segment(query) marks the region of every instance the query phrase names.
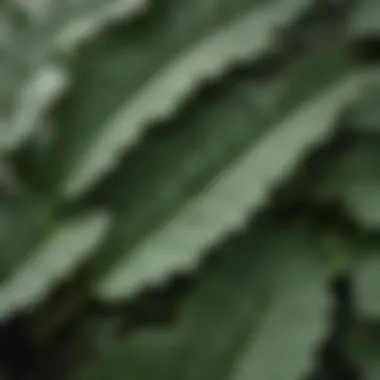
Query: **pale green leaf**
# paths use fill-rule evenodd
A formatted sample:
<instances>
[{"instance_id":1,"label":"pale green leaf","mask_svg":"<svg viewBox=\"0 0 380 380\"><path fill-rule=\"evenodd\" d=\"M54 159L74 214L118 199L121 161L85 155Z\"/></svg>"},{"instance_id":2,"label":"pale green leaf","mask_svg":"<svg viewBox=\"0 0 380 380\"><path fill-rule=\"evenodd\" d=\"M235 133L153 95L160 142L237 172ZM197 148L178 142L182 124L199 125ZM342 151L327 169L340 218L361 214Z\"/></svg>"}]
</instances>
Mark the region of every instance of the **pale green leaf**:
<instances>
[{"instance_id":1,"label":"pale green leaf","mask_svg":"<svg viewBox=\"0 0 380 380\"><path fill-rule=\"evenodd\" d=\"M14 149L33 133L38 128L41 121L41 117L48 109L67 84L67 74L57 66L51 63L47 63L38 69L25 81L21 80L20 83L14 84L13 90L16 92L14 100L14 105L4 120L0 120L0 154L6 153ZM5 93L4 96L13 96L14 94Z\"/></svg>"},{"instance_id":2,"label":"pale green leaf","mask_svg":"<svg viewBox=\"0 0 380 380\"><path fill-rule=\"evenodd\" d=\"M347 208L349 214L353 216L354 218L360 225L368 230L378 230L380 227L380 201L379 197L380 191L380 178L376 178L373 182L353 185L349 185L343 190L342 199ZM380 145L379 143L378 149L380 149Z\"/></svg>"},{"instance_id":3,"label":"pale green leaf","mask_svg":"<svg viewBox=\"0 0 380 380\"><path fill-rule=\"evenodd\" d=\"M275 46L279 41L279 29L294 20L307 5L306 0L237 0L233 2L225 0L206 2L202 0L163 0L156 5L141 22L132 24L129 28L118 27L98 42L89 51L77 79L76 93L71 96L63 110L62 137L52 149L57 161L51 165L51 172L64 196L76 196L89 188L118 162L121 152L138 142L151 120L164 119L172 115L179 105L197 86L202 80L215 78L238 62L246 61Z\"/></svg>"},{"instance_id":4,"label":"pale green leaf","mask_svg":"<svg viewBox=\"0 0 380 380\"><path fill-rule=\"evenodd\" d=\"M374 231L380 228L380 198L378 195L380 192L380 167L378 163L380 159L380 141L379 136L365 135L355 135L342 149L332 156L321 171L321 175L316 188L318 192L328 199L338 200L342 202L349 216L362 228L372 231Z\"/></svg>"},{"instance_id":5,"label":"pale green leaf","mask_svg":"<svg viewBox=\"0 0 380 380\"><path fill-rule=\"evenodd\" d=\"M103 213L97 213L70 220L53 224L38 241L24 253L23 260L19 260L18 265L14 267L12 272L8 272L4 280L0 285L0 317L4 318L21 309L34 306L41 301L58 281L71 274L73 270L90 257L94 250L104 237L109 225L109 218ZM6 230L8 241L13 244L15 235ZM9 252L9 247L5 246L5 253Z\"/></svg>"},{"instance_id":6,"label":"pale green leaf","mask_svg":"<svg viewBox=\"0 0 380 380\"><path fill-rule=\"evenodd\" d=\"M347 112L346 116L347 120L348 128L359 131L368 132L380 132L380 110L378 106L380 101L380 73L378 72L373 72L369 75L362 92L351 108Z\"/></svg>"},{"instance_id":7,"label":"pale green leaf","mask_svg":"<svg viewBox=\"0 0 380 380\"><path fill-rule=\"evenodd\" d=\"M355 300L358 311L363 317L380 318L380 301L379 297L380 287L380 246L378 243L365 250L363 254L358 257L358 262L354 274L354 280Z\"/></svg>"},{"instance_id":8,"label":"pale green leaf","mask_svg":"<svg viewBox=\"0 0 380 380\"><path fill-rule=\"evenodd\" d=\"M121 259L116 261L113 269L98 281L98 296L105 299L117 299L132 295L139 291L143 285L157 284L165 280L170 273L194 268L208 248L213 245L224 235L243 228L251 214L266 203L273 187L286 177L313 144L321 143L334 130L335 120L341 106L356 93L359 78L346 74L347 63L340 54L328 52L329 54L315 53L296 65L279 80L278 87L270 89L277 94L277 101L272 100L272 105L265 110L256 101L260 96L256 81L234 84L226 94L219 94L216 104L194 110L188 125L164 142L158 140L146 160L136 162L136 168L129 161L124 171L118 174L115 182L108 181L109 192L107 197L113 201L115 212L122 213L116 237L119 245L116 249ZM320 64L324 72L313 82L310 78ZM98 273L105 270L104 261L100 260ZM112 244L102 255L111 257Z\"/></svg>"},{"instance_id":9,"label":"pale green leaf","mask_svg":"<svg viewBox=\"0 0 380 380\"><path fill-rule=\"evenodd\" d=\"M313 366L315 352L328 330L330 307L325 271L319 261L318 242L304 220L299 224L291 222L274 226L262 219L244 235L232 240L218 250L217 254L201 272L198 285L186 298L179 314L177 323L172 330L145 330L135 333L113 349L103 353L101 357L78 373L72 378L87 380L119 379L120 375L132 380L158 379L167 380L249 380L253 379L294 380L306 374Z\"/></svg>"},{"instance_id":10,"label":"pale green leaf","mask_svg":"<svg viewBox=\"0 0 380 380\"><path fill-rule=\"evenodd\" d=\"M374 36L378 35L380 31L380 4L378 0L360 0L356 2L355 8L351 15L350 28L351 36L357 37Z\"/></svg>"},{"instance_id":11,"label":"pale green leaf","mask_svg":"<svg viewBox=\"0 0 380 380\"><path fill-rule=\"evenodd\" d=\"M18 6L26 12L27 17L31 19L32 24L36 25L42 30L38 30L40 38L49 39L49 43L60 49L71 49L85 38L96 34L111 22L120 19L127 19L147 7L148 0L51 0L36 0L32 2L25 0L15 0ZM50 31L50 35L43 36L43 31L47 32Z\"/></svg>"},{"instance_id":12,"label":"pale green leaf","mask_svg":"<svg viewBox=\"0 0 380 380\"><path fill-rule=\"evenodd\" d=\"M66 67L56 59L56 53L63 50L74 49L85 38L99 32L112 20L129 16L145 6L147 0L100 0L60 1L40 0L28 1L20 0L3 10L3 14L0 20L0 27L6 35L2 44L4 58L0 65L0 78L3 86L0 92L0 155L14 149L34 132L42 121L44 115L51 105L69 84L69 74ZM18 12L24 13L24 20L22 25L18 25L14 19Z\"/></svg>"}]
</instances>

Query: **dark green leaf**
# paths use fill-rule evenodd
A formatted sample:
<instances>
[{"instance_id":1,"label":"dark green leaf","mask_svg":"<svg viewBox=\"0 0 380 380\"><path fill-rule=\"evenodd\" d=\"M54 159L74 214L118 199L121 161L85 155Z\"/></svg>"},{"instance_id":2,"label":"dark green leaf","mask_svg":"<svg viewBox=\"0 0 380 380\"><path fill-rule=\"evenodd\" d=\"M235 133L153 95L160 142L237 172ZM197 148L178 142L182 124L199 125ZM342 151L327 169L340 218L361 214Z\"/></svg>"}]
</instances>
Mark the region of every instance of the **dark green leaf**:
<instances>
[{"instance_id":1,"label":"dark green leaf","mask_svg":"<svg viewBox=\"0 0 380 380\"><path fill-rule=\"evenodd\" d=\"M137 332L114 349L104 353L96 364L92 364L75 375L74 379L93 380L118 379L121 375L134 380L154 379L211 380L248 380L252 379L293 380L305 374L312 367L316 349L325 335L329 324L329 299L326 287L326 274L319 260L318 240L304 221L275 227L260 219L257 224L244 235L227 243L201 272L198 285L185 301L179 313L178 321L172 330L158 330Z\"/></svg>"},{"instance_id":2,"label":"dark green leaf","mask_svg":"<svg viewBox=\"0 0 380 380\"><path fill-rule=\"evenodd\" d=\"M54 157L50 170L59 191L66 197L76 196L87 190L117 163L123 151L136 143L153 120L168 118L175 112L182 100L188 96L201 81L219 76L236 63L252 59L278 45L280 26L287 25L308 5L306 0L237 0L233 2L222 0L206 3L202 0L160 0L143 19L129 26L116 27L89 48L77 75L75 89L63 107L60 123L61 136L51 150Z\"/></svg>"},{"instance_id":3,"label":"dark green leaf","mask_svg":"<svg viewBox=\"0 0 380 380\"><path fill-rule=\"evenodd\" d=\"M171 135L146 142L107 183L104 197L119 216L111 242L99 256L100 260L93 263L97 276L107 271L106 261L111 262L114 257L122 257L114 263L116 267L99 280L98 293L102 298L117 299L135 294L144 285L156 284L165 280L171 273L193 269L206 251L226 233L243 228L249 216L267 202L270 190L294 168L310 146L322 142L333 131L337 115L341 107L356 91L358 78L350 76L346 56L339 50L316 52L303 59L273 82L260 84L259 79L244 77L229 85L214 98L193 108L191 114L175 121ZM320 71L320 76L315 76L316 70Z\"/></svg>"}]
</instances>

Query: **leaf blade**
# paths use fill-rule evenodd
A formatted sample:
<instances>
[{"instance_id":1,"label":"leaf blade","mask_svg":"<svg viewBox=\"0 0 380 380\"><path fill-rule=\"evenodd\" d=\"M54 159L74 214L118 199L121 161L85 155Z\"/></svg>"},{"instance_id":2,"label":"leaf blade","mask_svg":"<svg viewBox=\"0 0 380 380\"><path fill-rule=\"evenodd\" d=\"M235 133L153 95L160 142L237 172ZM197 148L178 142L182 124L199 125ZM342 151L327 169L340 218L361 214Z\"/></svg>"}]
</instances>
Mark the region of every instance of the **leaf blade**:
<instances>
[{"instance_id":1,"label":"leaf blade","mask_svg":"<svg viewBox=\"0 0 380 380\"><path fill-rule=\"evenodd\" d=\"M341 202L349 218L363 231L376 232L380 225L380 205L378 195L380 188L380 172L377 163L379 158L380 146L380 142L377 136L371 134L361 133L359 125L356 130L360 133L354 133L351 138L340 151L334 152L330 159L321 167L319 176L316 182L316 192L322 202L329 201Z\"/></svg>"},{"instance_id":2,"label":"leaf blade","mask_svg":"<svg viewBox=\"0 0 380 380\"><path fill-rule=\"evenodd\" d=\"M350 36L356 37L376 36L379 32L379 23L380 19L379 14L380 10L379 3L375 0L365 0L356 3L354 11L352 12L350 24Z\"/></svg>"},{"instance_id":3,"label":"leaf blade","mask_svg":"<svg viewBox=\"0 0 380 380\"><path fill-rule=\"evenodd\" d=\"M318 262L315 242L306 226L291 222L292 226L270 226L261 220L246 234L226 244L217 255L217 260L204 269L199 279L199 285L189 294L180 311L177 325L173 329L138 332L103 357L104 361L95 368L88 368L75 374L74 378L94 380L117 377L116 373L124 373L132 379L142 380L152 378L173 380L180 378L186 380L204 379L241 380L251 379L254 374L265 378L291 380L304 374L312 365L315 348L327 332L330 304L326 286L326 274ZM288 247L284 256L284 246ZM299 312L299 319L294 316Z\"/></svg>"},{"instance_id":4,"label":"leaf blade","mask_svg":"<svg viewBox=\"0 0 380 380\"><path fill-rule=\"evenodd\" d=\"M302 90L308 92L311 100L304 105L304 91L290 102L287 92L295 86L291 72L288 86L280 97L278 116L270 116L268 120L258 118L260 132L253 134L249 122L237 113L242 123L242 131L245 122L248 129L241 139L237 139L236 149L231 155L231 150L227 149L233 138L233 134L223 142L219 136L219 143L225 144L223 153L217 157L208 145L206 152L220 164L212 174L197 190L171 210L165 219L157 219L157 224L132 243L126 238L119 248L124 254L115 263L115 270L111 270L98 280L97 295L102 299L113 300L131 296L140 290L142 286L162 283L170 273L194 269L206 250L217 242L220 237L233 231L243 229L247 219L265 203L270 189L290 172L309 147L322 141L333 131L337 111L356 91L358 82L355 76L339 83L341 71L338 74L336 87L327 85L331 77L326 77L327 91L315 94L307 87ZM132 222L130 233L131 239L138 234L136 229L140 218L151 218L146 213L133 215L133 207L128 213L127 229ZM305 67L314 68L314 57L301 66L304 71ZM172 200L169 192L161 197L160 202ZM230 133L238 130L237 124L231 124ZM142 197L145 191L138 188L137 196ZM308 78L309 73L306 69L300 77ZM221 125L211 119L209 125ZM189 167L194 162L194 158L189 157ZM159 184L164 185L164 180L170 180L161 177ZM121 226L121 233L129 235ZM147 208L154 204L148 201ZM309 124L310 128L305 128L305 123ZM305 85L302 80L298 85ZM149 188L155 185L148 183Z\"/></svg>"},{"instance_id":5,"label":"leaf blade","mask_svg":"<svg viewBox=\"0 0 380 380\"><path fill-rule=\"evenodd\" d=\"M4 17L9 35L5 45L5 58L1 64L0 71L1 78L5 77L6 81L9 85L4 94L0 94L1 99L0 103L5 109L2 113L0 121L0 154L4 155L14 150L33 134L51 106L67 88L70 82L70 70L57 58L57 54L67 50L72 51L87 38L97 33L115 19L123 17L127 19L147 6L147 0L105 0L70 2L52 2L48 1L26 2L21 0L11 5ZM17 25L17 13L21 13L24 18L22 26ZM16 21L11 19L16 16Z\"/></svg>"},{"instance_id":6,"label":"leaf blade","mask_svg":"<svg viewBox=\"0 0 380 380\"><path fill-rule=\"evenodd\" d=\"M372 319L380 316L380 303L377 296L380 288L379 274L380 264L379 248L378 243L369 247L365 247L358 258L356 267L354 271L354 291L358 312L361 317Z\"/></svg>"},{"instance_id":7,"label":"leaf blade","mask_svg":"<svg viewBox=\"0 0 380 380\"><path fill-rule=\"evenodd\" d=\"M139 139L151 120L166 118L173 114L181 101L189 95L200 82L217 76L224 72L234 63L244 61L276 44L278 39L276 35L278 24L287 24L306 6L304 0L294 0L290 2L276 1L264 5L259 1L251 1L241 0L232 6L223 2L212 4L208 10L203 3L183 1L165 4L160 17L152 16L151 24L158 24L147 31L148 20L144 25L144 34L131 30L131 40L127 43L123 40L123 48L116 46L119 57L134 55L129 71L127 65L123 66L124 70L120 73L120 62L114 65L118 76L96 66L96 75L102 75L112 82L117 82L118 92L125 92L124 96L120 94L116 104L108 105L109 111L91 111L98 106L85 107L78 112L92 114L83 118L87 124L90 118L94 122L91 133L85 133L82 138L74 125L60 148L62 177L57 180L65 196L74 197L84 192L100 177L114 166L122 150L134 145ZM105 101L88 93L100 86L92 83L87 88L77 90L85 93L104 108ZM86 142L87 149L83 151L73 142L79 138ZM102 56L109 64L115 58L103 49ZM195 19L200 29L195 31L189 26ZM136 38L142 38L142 48L136 47ZM87 78L90 83L97 80L96 76ZM159 43L163 45L157 53ZM103 57L106 53L109 59Z\"/></svg>"},{"instance_id":8,"label":"leaf blade","mask_svg":"<svg viewBox=\"0 0 380 380\"><path fill-rule=\"evenodd\" d=\"M104 238L109 227L109 219L106 214L98 212L62 222L56 226L29 251L24 253L24 260L20 261L17 266L5 279L0 286L0 319L7 318L15 312L22 309L33 307L42 301L58 281L71 274L73 270L90 257L95 248Z\"/></svg>"}]
</instances>

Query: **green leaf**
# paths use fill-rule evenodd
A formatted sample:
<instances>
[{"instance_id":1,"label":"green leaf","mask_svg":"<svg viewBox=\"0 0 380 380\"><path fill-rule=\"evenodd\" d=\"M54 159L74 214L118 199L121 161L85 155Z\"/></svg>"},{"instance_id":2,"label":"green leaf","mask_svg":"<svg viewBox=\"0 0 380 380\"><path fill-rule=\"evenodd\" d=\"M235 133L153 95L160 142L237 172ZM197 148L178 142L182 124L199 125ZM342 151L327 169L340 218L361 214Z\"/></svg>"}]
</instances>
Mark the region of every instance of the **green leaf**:
<instances>
[{"instance_id":1,"label":"green leaf","mask_svg":"<svg viewBox=\"0 0 380 380\"><path fill-rule=\"evenodd\" d=\"M351 36L355 37L376 36L380 33L380 3L376 0L360 0L356 2L355 8L351 15L350 28Z\"/></svg>"},{"instance_id":2,"label":"green leaf","mask_svg":"<svg viewBox=\"0 0 380 380\"><path fill-rule=\"evenodd\" d=\"M348 125L345 127L355 131L364 132L369 132L371 133L380 132L380 111L378 106L380 99L380 77L379 72L375 72L368 76L367 83L364 84L361 94L349 110L348 110L345 118L347 119L346 124Z\"/></svg>"},{"instance_id":3,"label":"green leaf","mask_svg":"<svg viewBox=\"0 0 380 380\"><path fill-rule=\"evenodd\" d=\"M378 321L360 321L356 325L352 333L351 343L352 361L358 369L360 375L360 379L365 380L377 380L380 375L380 350L379 346L380 332L380 327Z\"/></svg>"},{"instance_id":4,"label":"green leaf","mask_svg":"<svg viewBox=\"0 0 380 380\"><path fill-rule=\"evenodd\" d=\"M127 20L127 19L146 8L148 4L148 0L73 0L66 1L44 0L38 0L31 2L24 0L18 0L17 3L26 13L28 18L41 29L37 31L42 43L42 38L50 44L59 49L71 50L80 42L89 37L99 33L104 27L109 25L113 21L121 19ZM41 33L50 31L50 35L44 35ZM53 30L55 33L51 34Z\"/></svg>"},{"instance_id":5,"label":"green leaf","mask_svg":"<svg viewBox=\"0 0 380 380\"><path fill-rule=\"evenodd\" d=\"M25 186L24 181L21 180L20 176L16 172L12 164L8 161L0 161L0 203L4 202L1 198L6 196L6 194L10 195L11 194L19 194L23 191Z\"/></svg>"},{"instance_id":6,"label":"green leaf","mask_svg":"<svg viewBox=\"0 0 380 380\"><path fill-rule=\"evenodd\" d=\"M357 265L354 274L354 286L357 309L360 314L365 317L376 318L380 318L380 302L379 298L380 286L380 245L378 241L376 243L368 244L363 250L364 252L359 256Z\"/></svg>"},{"instance_id":7,"label":"green leaf","mask_svg":"<svg viewBox=\"0 0 380 380\"><path fill-rule=\"evenodd\" d=\"M22 205L21 210L21 215L10 215L17 222L6 226L4 237L0 242L4 245L0 259L9 261L6 267L2 267L3 272L7 268L6 275L0 285L0 319L5 318L17 311L29 307L33 307L41 301L58 281L71 274L74 269L90 256L103 239L109 226L109 218L103 213L96 213L52 224L49 229L32 236L36 229L34 225L36 222L35 215L29 213L27 208ZM22 229L23 235L21 235L22 241L15 238L16 231L25 227L32 227L32 230ZM11 256L16 249L18 257ZM30 204L30 208L35 208L39 205Z\"/></svg>"},{"instance_id":8,"label":"green leaf","mask_svg":"<svg viewBox=\"0 0 380 380\"><path fill-rule=\"evenodd\" d=\"M313 365L313 357L328 329L330 304L325 273L318 258L319 254L316 237L305 221L274 225L260 218L257 223L242 236L232 239L225 245L217 249L217 253L201 271L197 287L190 292L179 311L177 324L170 330L145 330L136 332L113 349L106 352L98 360L74 375L73 379L86 380L118 379L121 373L130 380L158 379L209 380L248 380L252 379L293 380L307 373Z\"/></svg>"},{"instance_id":9,"label":"green leaf","mask_svg":"<svg viewBox=\"0 0 380 380\"><path fill-rule=\"evenodd\" d=\"M101 0L59 1L42 0L28 1L20 0L2 8L3 16L0 22L0 27L6 35L2 44L4 57L0 64L0 78L2 85L0 92L0 156L14 149L32 134L38 127L48 109L68 85L70 76L67 67L57 59L57 53L64 51L72 51L87 37L92 36L113 20L122 17L126 18L145 6L146 0Z\"/></svg>"},{"instance_id":10,"label":"green leaf","mask_svg":"<svg viewBox=\"0 0 380 380\"><path fill-rule=\"evenodd\" d=\"M380 178L377 178L374 183L366 183L349 186L345 189L343 196L343 200L349 212L361 226L368 230L378 230L380 227L380 202L379 198L380 190Z\"/></svg>"},{"instance_id":11,"label":"green leaf","mask_svg":"<svg viewBox=\"0 0 380 380\"><path fill-rule=\"evenodd\" d=\"M56 158L49 169L58 189L65 197L74 197L88 190L91 186L117 163L122 152L139 140L152 120L169 118L184 99L189 96L201 81L217 77L238 62L246 61L276 46L279 41L279 27L288 24L306 7L307 0L275 0L267 1L257 0L215 1L209 4L201 0L160 0L146 17L128 27L119 26L98 41L87 51L77 77L75 90L63 107L60 139L53 147L51 152Z\"/></svg>"},{"instance_id":12,"label":"green leaf","mask_svg":"<svg viewBox=\"0 0 380 380\"><path fill-rule=\"evenodd\" d=\"M19 264L27 258L28 252L45 232L49 224L53 221L52 208L50 204L45 200L23 192L17 195L1 195L0 202L0 278L1 284Z\"/></svg>"},{"instance_id":13,"label":"green leaf","mask_svg":"<svg viewBox=\"0 0 380 380\"><path fill-rule=\"evenodd\" d=\"M322 170L321 176L318 183L317 192L323 192L327 199L334 199L342 202L351 218L362 228L371 231L377 231L380 227L380 199L378 195L380 192L380 168L378 164L380 157L380 140L378 136L366 135L354 135L356 136L334 155Z\"/></svg>"},{"instance_id":14,"label":"green leaf","mask_svg":"<svg viewBox=\"0 0 380 380\"><path fill-rule=\"evenodd\" d=\"M127 313L110 313L110 315L98 314L91 313L77 323L73 329L74 330L75 338L71 345L72 359L72 363L74 370L80 371L86 366L91 364L95 358L100 357L103 353L114 349L117 344L120 344L123 328L126 324L125 320Z\"/></svg>"},{"instance_id":15,"label":"green leaf","mask_svg":"<svg viewBox=\"0 0 380 380\"><path fill-rule=\"evenodd\" d=\"M3 97L11 97L13 104L6 111L7 114L0 123L0 157L13 150L38 129L38 125L41 121L41 117L48 109L61 92L63 91L67 83L67 78L65 73L54 64L47 63L39 69L31 76L27 79L21 78L14 78L15 83L11 84L12 88L10 93L5 91ZM3 76L2 69L0 67L0 75ZM13 75L5 71L4 75Z\"/></svg>"},{"instance_id":16,"label":"green leaf","mask_svg":"<svg viewBox=\"0 0 380 380\"><path fill-rule=\"evenodd\" d=\"M105 259L111 261L114 256L122 258L115 261L114 268L98 281L98 296L104 299L117 299L133 295L145 285L153 285L163 281L173 272L190 270L196 267L204 253L222 237L235 230L243 229L249 217L267 202L272 188L285 178L312 145L323 142L333 130L340 107L351 97L357 88L357 78L350 76L344 55L335 51L316 52L297 63L273 83L269 83L260 91L260 81L244 76L218 93L217 101L199 105L192 110L190 118L178 119L168 138L148 141L147 146L129 160L115 177L106 181L107 187L100 199L109 199L112 207L119 216L117 229L110 244L93 264L98 275L106 271ZM320 70L320 76L315 75L316 70Z\"/></svg>"}]
</instances>

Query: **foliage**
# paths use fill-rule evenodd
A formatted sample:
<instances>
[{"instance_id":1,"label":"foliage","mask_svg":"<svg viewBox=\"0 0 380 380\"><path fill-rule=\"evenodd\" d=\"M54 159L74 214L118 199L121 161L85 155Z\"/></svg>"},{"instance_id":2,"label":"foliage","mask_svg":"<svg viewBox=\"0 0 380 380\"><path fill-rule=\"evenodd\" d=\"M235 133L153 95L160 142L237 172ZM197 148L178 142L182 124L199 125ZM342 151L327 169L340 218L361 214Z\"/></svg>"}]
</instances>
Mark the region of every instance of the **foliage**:
<instances>
[{"instance_id":1,"label":"foliage","mask_svg":"<svg viewBox=\"0 0 380 380\"><path fill-rule=\"evenodd\" d=\"M377 0L213 0L44 0L3 2L0 6L0 303L0 362L10 379L25 379L32 370L37 377L83 380L126 379L199 380L266 380L377 379L380 375L379 317L380 261L380 133L378 53L380 16Z\"/></svg>"}]
</instances>

